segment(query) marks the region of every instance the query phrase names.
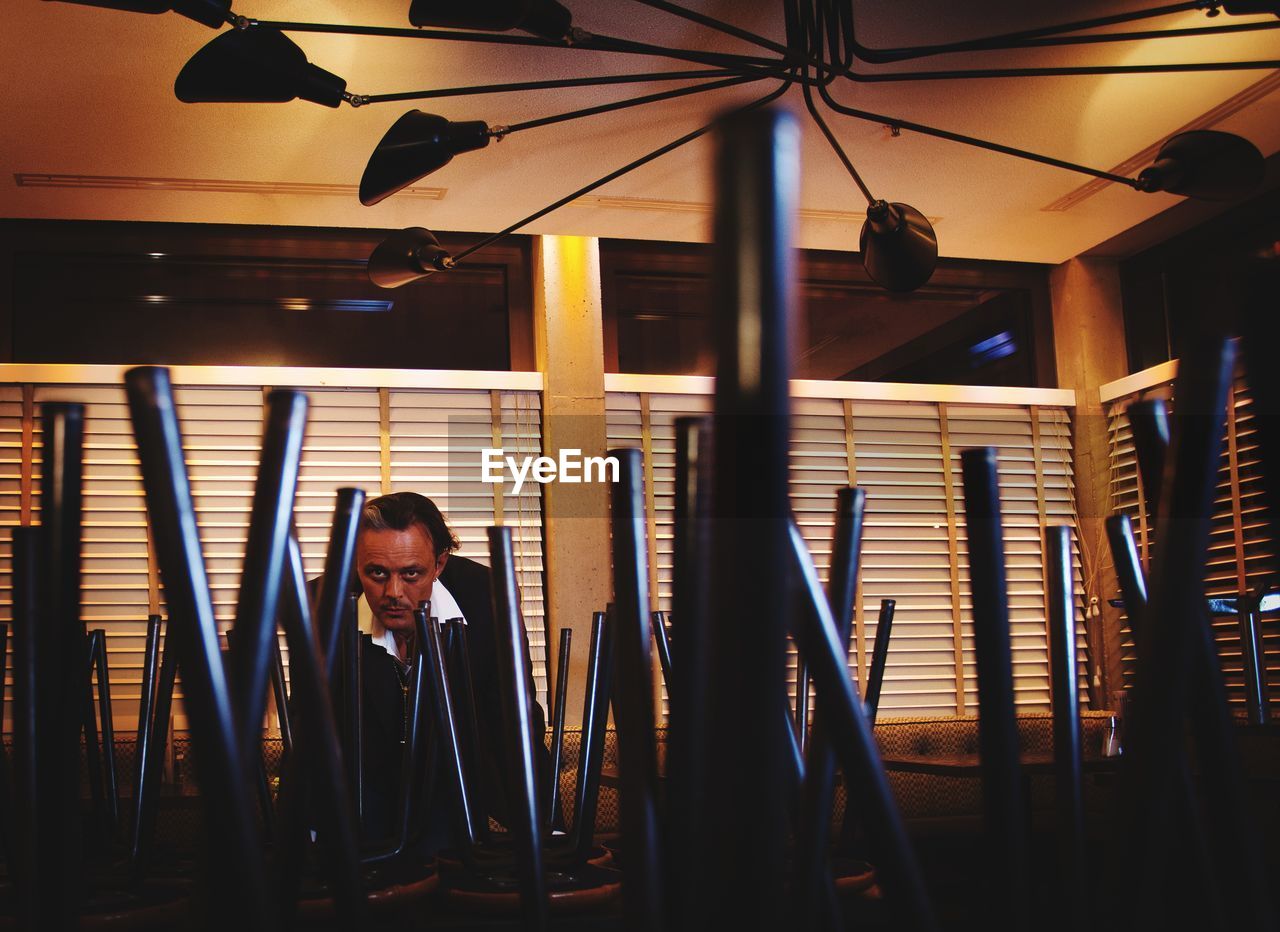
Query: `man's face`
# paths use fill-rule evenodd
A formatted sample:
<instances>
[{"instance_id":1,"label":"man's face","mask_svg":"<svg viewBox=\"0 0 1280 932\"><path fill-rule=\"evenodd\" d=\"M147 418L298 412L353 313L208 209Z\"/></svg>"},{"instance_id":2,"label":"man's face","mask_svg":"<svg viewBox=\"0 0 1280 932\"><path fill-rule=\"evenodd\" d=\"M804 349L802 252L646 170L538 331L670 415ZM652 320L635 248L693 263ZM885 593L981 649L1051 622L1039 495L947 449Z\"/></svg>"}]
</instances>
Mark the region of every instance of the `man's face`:
<instances>
[{"instance_id":1,"label":"man's face","mask_svg":"<svg viewBox=\"0 0 1280 932\"><path fill-rule=\"evenodd\" d=\"M421 601L429 600L435 580L443 569L448 557L447 552L437 557L430 535L421 524L414 524L404 530L365 530L360 533L357 543L357 568L366 599L376 617L389 631L411 632L414 626L413 611Z\"/></svg>"}]
</instances>

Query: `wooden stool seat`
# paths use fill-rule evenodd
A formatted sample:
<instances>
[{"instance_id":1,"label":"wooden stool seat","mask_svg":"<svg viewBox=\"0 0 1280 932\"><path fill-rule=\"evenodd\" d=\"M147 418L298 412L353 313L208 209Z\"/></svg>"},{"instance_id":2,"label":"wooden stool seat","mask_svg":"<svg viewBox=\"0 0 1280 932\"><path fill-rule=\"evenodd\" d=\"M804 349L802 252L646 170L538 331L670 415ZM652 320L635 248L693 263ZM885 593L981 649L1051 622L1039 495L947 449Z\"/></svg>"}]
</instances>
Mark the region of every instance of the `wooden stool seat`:
<instances>
[{"instance_id":1,"label":"wooden stool seat","mask_svg":"<svg viewBox=\"0 0 1280 932\"><path fill-rule=\"evenodd\" d=\"M562 915L597 911L614 905L620 899L622 875L611 868L583 865L570 871L549 870L546 875L549 904L552 913ZM520 911L519 884L513 872L483 876L445 871L441 874L446 898L454 905L472 912L488 915L512 915Z\"/></svg>"},{"instance_id":2,"label":"wooden stool seat","mask_svg":"<svg viewBox=\"0 0 1280 932\"><path fill-rule=\"evenodd\" d=\"M862 893L877 887L877 873L874 867L864 860L840 856L831 856L830 861L833 882L838 893L842 895L854 893Z\"/></svg>"},{"instance_id":3,"label":"wooden stool seat","mask_svg":"<svg viewBox=\"0 0 1280 932\"><path fill-rule=\"evenodd\" d=\"M596 845L589 849L584 860L573 847L547 847L544 851L545 862L548 867L570 869L582 863L602 867L611 867L615 861L614 855L606 846ZM474 853L473 858L478 864L498 870L510 870L514 864L514 851L508 846L500 845L492 847L487 845ZM441 871L460 871L464 869L462 857L456 849L446 849L437 853L436 858Z\"/></svg>"},{"instance_id":4,"label":"wooden stool seat","mask_svg":"<svg viewBox=\"0 0 1280 932\"><path fill-rule=\"evenodd\" d=\"M381 916L398 912L432 895L438 888L440 879L434 860L423 864L393 862L379 865L365 872L366 901L369 914ZM304 890L298 902L297 914L300 919L312 922L322 922L336 919L334 900L322 886L311 890Z\"/></svg>"}]
</instances>

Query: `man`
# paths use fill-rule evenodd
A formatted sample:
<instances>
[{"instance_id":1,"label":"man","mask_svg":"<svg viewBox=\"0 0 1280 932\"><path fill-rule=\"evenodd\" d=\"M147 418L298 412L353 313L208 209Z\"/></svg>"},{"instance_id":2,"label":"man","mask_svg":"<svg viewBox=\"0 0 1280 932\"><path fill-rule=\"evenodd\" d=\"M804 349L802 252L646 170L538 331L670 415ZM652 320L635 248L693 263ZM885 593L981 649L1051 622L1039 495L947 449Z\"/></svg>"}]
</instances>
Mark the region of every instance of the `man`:
<instances>
[{"instance_id":1,"label":"man","mask_svg":"<svg viewBox=\"0 0 1280 932\"><path fill-rule=\"evenodd\" d=\"M414 492L397 492L368 501L361 516L356 549L356 575L373 618L361 624L373 642L365 645L364 658L365 837L370 839L395 836L407 713L407 688L417 653L414 611L422 601L431 601L431 615L441 621L460 617L465 620L475 693L480 745L477 751L480 773L468 772L468 783L479 789L481 799L499 821L507 809L500 695L494 685L499 674L488 567L453 553L460 545L433 501ZM443 780L444 757L439 755L434 787L423 846L427 854L450 841L453 825L450 807L457 805ZM545 727L541 708L534 703L534 733L541 738ZM538 744L540 778L550 770L544 749Z\"/></svg>"}]
</instances>

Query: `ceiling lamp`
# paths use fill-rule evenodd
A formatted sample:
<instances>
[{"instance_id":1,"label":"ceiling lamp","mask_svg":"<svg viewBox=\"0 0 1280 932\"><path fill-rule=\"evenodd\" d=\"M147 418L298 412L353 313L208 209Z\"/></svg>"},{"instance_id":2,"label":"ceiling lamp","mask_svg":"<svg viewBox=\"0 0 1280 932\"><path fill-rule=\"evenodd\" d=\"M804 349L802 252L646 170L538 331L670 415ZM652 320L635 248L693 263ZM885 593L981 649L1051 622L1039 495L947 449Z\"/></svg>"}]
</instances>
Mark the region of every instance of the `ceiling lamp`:
<instances>
[{"instance_id":1,"label":"ceiling lamp","mask_svg":"<svg viewBox=\"0 0 1280 932\"><path fill-rule=\"evenodd\" d=\"M905 204L881 201L870 204L860 236L859 247L864 267L871 278L887 290L894 292L911 292L927 282L935 269L938 257L937 239L932 225L917 209Z\"/></svg>"},{"instance_id":2,"label":"ceiling lamp","mask_svg":"<svg viewBox=\"0 0 1280 932\"><path fill-rule=\"evenodd\" d=\"M1275 19L1118 31L1115 27L1200 9L1210 18L1221 12L1244 16L1280 13L1280 0L1197 0L946 43L877 49L860 43L855 23L855 0L777 0L777 16L785 31L784 43L666 0L639 0L635 2L755 47L750 53L672 47L575 27L568 9L554 0L474 0L461 6L441 0L411 0L407 17L413 28L254 20L229 10L230 0L77 0L88 5L152 13L169 9L210 25L233 24L236 28L215 38L182 69L174 89L182 101L266 102L302 99L332 107L522 92L621 84L678 82L674 88L504 126L478 120L460 121L416 110L404 114L383 136L365 167L359 190L361 203L373 205L447 165L454 156L483 148L508 134L675 98L763 82L769 90L739 110L761 106L799 88L808 111L869 205L858 243L867 275L889 291L910 291L928 282L938 259L937 237L922 211L907 204L874 197L822 113L848 117L1089 176L1145 193L1158 191L1215 200L1243 197L1263 179L1263 157L1249 141L1207 129L1178 134L1164 143L1154 164L1135 178L943 128L850 106L838 98L839 88L871 83L968 81L1119 74L1165 74L1280 69L1280 58L1246 61L1091 64L1082 66L1026 65L1027 54L1058 45L1113 45L1280 28ZM578 77L532 77L508 83L434 88L367 95L349 93L344 80L309 63L304 52L285 35L297 32L553 48L566 55L587 52L672 59L685 63L685 69L650 73L627 71ZM392 236L370 259L369 274L380 286L395 287L456 266L471 253L710 131L710 124L662 145L450 257L427 229L414 228ZM954 54L981 55L983 67L884 67ZM1023 56L1003 68L999 57L1012 51Z\"/></svg>"},{"instance_id":3,"label":"ceiling lamp","mask_svg":"<svg viewBox=\"0 0 1280 932\"><path fill-rule=\"evenodd\" d=\"M399 231L386 239L375 248L368 261L368 275L375 284L385 288L395 288L426 277L435 272L453 267L453 260L449 253L441 246L436 236L427 229L416 227Z\"/></svg>"},{"instance_id":4,"label":"ceiling lamp","mask_svg":"<svg viewBox=\"0 0 1280 932\"><path fill-rule=\"evenodd\" d=\"M371 156L360 182L359 195L362 205L371 206L448 164L455 155L485 147L493 134L487 124L481 121L454 122L440 116L415 110L403 115L386 133Z\"/></svg>"},{"instance_id":5,"label":"ceiling lamp","mask_svg":"<svg viewBox=\"0 0 1280 932\"><path fill-rule=\"evenodd\" d=\"M182 102L287 102L298 98L335 108L344 100L346 83L343 79L308 62L304 51L278 30L260 26L253 26L222 33L198 51L181 70L175 83L175 94Z\"/></svg>"},{"instance_id":6,"label":"ceiling lamp","mask_svg":"<svg viewBox=\"0 0 1280 932\"><path fill-rule=\"evenodd\" d=\"M70 3L129 12L157 14L173 11L212 28L218 28L234 20L230 13L231 0L62 0Z\"/></svg>"},{"instance_id":7,"label":"ceiling lamp","mask_svg":"<svg viewBox=\"0 0 1280 932\"><path fill-rule=\"evenodd\" d=\"M1162 145L1153 164L1138 175L1138 189L1147 192L1162 191L1199 199L1219 201L1233 200L1245 196L1262 182L1265 172L1265 161L1258 149L1249 142L1236 135L1216 131L1198 130L1175 135Z\"/></svg>"},{"instance_id":8,"label":"ceiling lamp","mask_svg":"<svg viewBox=\"0 0 1280 932\"><path fill-rule=\"evenodd\" d=\"M491 0L487 2L465 2L460 5L456 0L413 0L409 12L409 22L415 26L431 26L490 31L504 31L519 29L554 41L569 36L572 26L572 16L569 10L554 0Z\"/></svg>"}]
</instances>

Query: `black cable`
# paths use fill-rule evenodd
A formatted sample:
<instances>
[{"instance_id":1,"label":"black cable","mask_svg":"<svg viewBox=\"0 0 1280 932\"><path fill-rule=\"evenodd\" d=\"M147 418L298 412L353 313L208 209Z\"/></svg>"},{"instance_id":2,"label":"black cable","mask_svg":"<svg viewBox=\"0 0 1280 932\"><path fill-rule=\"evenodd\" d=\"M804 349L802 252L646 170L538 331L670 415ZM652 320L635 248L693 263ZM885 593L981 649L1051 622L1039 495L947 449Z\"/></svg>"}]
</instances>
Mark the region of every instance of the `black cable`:
<instances>
[{"instance_id":1,"label":"black cable","mask_svg":"<svg viewBox=\"0 0 1280 932\"><path fill-rule=\"evenodd\" d=\"M957 42L922 46L874 49L862 45L856 41L852 0L847 1L848 28L848 42L861 60L874 64L886 64L916 58L956 52L997 50L1019 47L1023 40L1079 31L1204 8L1206 4L1201 0L1191 0L1138 11L1058 24Z\"/></svg>"},{"instance_id":2,"label":"black cable","mask_svg":"<svg viewBox=\"0 0 1280 932\"><path fill-rule=\"evenodd\" d=\"M722 69L645 73L537 81L457 87L373 95L361 95L358 99L361 104L479 95L498 93L656 81L708 78L725 76L730 73Z\"/></svg>"},{"instance_id":3,"label":"black cable","mask_svg":"<svg viewBox=\"0 0 1280 932\"><path fill-rule=\"evenodd\" d=\"M704 135L717 124L717 120L671 142L598 179L498 232L463 250L453 257L450 267L454 267L468 256L605 184L634 170L687 143ZM779 88L733 112L738 113L744 112L766 105L779 97L789 89L793 82L792 76L786 76Z\"/></svg>"},{"instance_id":4,"label":"black cable","mask_svg":"<svg viewBox=\"0 0 1280 932\"><path fill-rule=\"evenodd\" d=\"M1137 181L1127 177L1033 152L889 116L846 106L833 99L825 85L818 83L820 97L836 112L863 120L907 129L940 138L1091 176L1137 188Z\"/></svg>"},{"instance_id":5,"label":"black cable","mask_svg":"<svg viewBox=\"0 0 1280 932\"><path fill-rule=\"evenodd\" d=\"M818 110L813 98L812 89L806 82L802 87L805 104L811 117L823 134L870 206L876 200ZM821 16L814 7L814 15L809 22L809 48L821 50L823 39ZM808 77L808 65L804 66L805 77Z\"/></svg>"},{"instance_id":6,"label":"black cable","mask_svg":"<svg viewBox=\"0 0 1280 932\"><path fill-rule=\"evenodd\" d=\"M512 133L568 121L589 116L612 112L631 107L666 100L740 84L753 82L770 76L737 75L723 80L690 86L609 103L518 123L493 131L494 135L501 137Z\"/></svg>"}]
</instances>

